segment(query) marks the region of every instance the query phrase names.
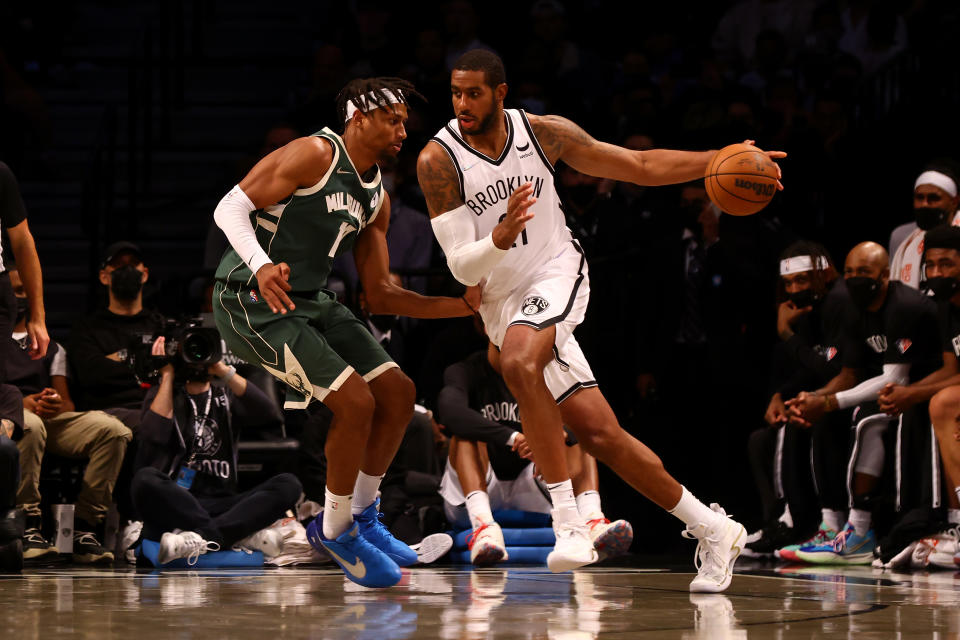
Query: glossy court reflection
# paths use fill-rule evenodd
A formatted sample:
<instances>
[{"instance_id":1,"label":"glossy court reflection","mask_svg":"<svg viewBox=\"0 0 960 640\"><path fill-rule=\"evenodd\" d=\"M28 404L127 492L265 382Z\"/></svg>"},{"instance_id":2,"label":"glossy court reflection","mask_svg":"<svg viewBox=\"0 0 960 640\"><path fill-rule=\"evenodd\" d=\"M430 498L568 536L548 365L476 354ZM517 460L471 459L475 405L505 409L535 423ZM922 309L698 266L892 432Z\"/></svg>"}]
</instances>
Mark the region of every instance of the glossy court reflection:
<instances>
[{"instance_id":1,"label":"glossy court reflection","mask_svg":"<svg viewBox=\"0 0 960 640\"><path fill-rule=\"evenodd\" d=\"M86 637L146 640L175 637L369 639L441 638L445 640L508 638L582 640L601 638L658 638L713 639L838 637L842 638L951 637L960 635L960 580L952 573L897 574L866 568L782 567L771 569L761 566L743 568L725 594L690 594L687 589L690 574L664 568L594 568L556 576L538 568L467 570L453 567L420 569L407 573L399 586L386 590L368 590L345 581L340 572L327 569L275 569L250 571L158 572L150 573L122 570L39 570L0 579L0 626L4 638L38 640L53 637Z\"/></svg>"}]
</instances>

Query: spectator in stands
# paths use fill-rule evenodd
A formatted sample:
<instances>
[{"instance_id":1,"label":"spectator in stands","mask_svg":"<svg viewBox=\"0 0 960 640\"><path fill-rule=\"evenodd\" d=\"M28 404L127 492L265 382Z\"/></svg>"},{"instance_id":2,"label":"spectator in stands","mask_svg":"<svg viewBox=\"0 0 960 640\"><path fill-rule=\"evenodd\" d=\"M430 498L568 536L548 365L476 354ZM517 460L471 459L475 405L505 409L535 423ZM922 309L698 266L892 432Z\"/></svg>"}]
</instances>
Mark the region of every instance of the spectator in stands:
<instances>
[{"instance_id":1,"label":"spectator in stands","mask_svg":"<svg viewBox=\"0 0 960 640\"><path fill-rule=\"evenodd\" d=\"M144 521L143 537L160 542L159 561L163 564L178 558L194 559L209 550L228 549L234 546L263 551L268 557L278 555L282 542L278 530L266 528L295 505L301 495L301 484L293 474L282 473L249 491L238 492L237 445L241 428L274 423L280 419L279 408L258 388L221 360L211 364L186 365L179 361L176 366L168 360L161 368L159 384L151 388L143 404L143 415L138 436L141 440L132 490L134 502ZM160 336L153 345L152 355L162 358L165 352L165 339Z\"/></svg>"},{"instance_id":2,"label":"spectator in stands","mask_svg":"<svg viewBox=\"0 0 960 640\"><path fill-rule=\"evenodd\" d=\"M146 394L130 363L130 350L135 342L148 344L164 328L164 318L156 312L143 308L143 286L149 276L149 269L143 262L141 249L131 242L121 241L110 245L106 250L99 274L100 283L108 288L108 306L82 319L75 324L67 340L70 366L75 375L73 386L78 396L77 405L83 409L100 409L118 417L130 428L136 430L140 417L140 407Z\"/></svg>"},{"instance_id":3,"label":"spectator in stands","mask_svg":"<svg viewBox=\"0 0 960 640\"><path fill-rule=\"evenodd\" d=\"M11 338L20 349L14 349L7 363L9 380L23 395L23 437L17 442L20 453L21 479L16 501L27 517L24 544L24 558L31 559L57 553L57 549L46 541L41 534L41 496L39 490L41 463L45 452L69 458L86 459L87 463L76 505L74 523L73 560L80 563L113 562L113 554L102 546L105 519L112 502L112 494L128 443L132 437L131 431L118 419L101 411L76 411L68 386L67 355L55 341L42 360L32 360L26 352L29 337L26 331L29 313L25 289L16 268L9 272L14 292L21 306Z\"/></svg>"},{"instance_id":4,"label":"spectator in stands","mask_svg":"<svg viewBox=\"0 0 960 640\"><path fill-rule=\"evenodd\" d=\"M901 282L915 289L921 287L922 275L924 232L943 224L960 224L960 195L957 175L950 163L943 161L930 163L915 181L913 196L913 208L915 221L897 227L891 234L889 245L891 253L891 279Z\"/></svg>"},{"instance_id":5,"label":"spectator in stands","mask_svg":"<svg viewBox=\"0 0 960 640\"><path fill-rule=\"evenodd\" d=\"M544 513L552 511L545 489L536 470L531 450L522 432L516 402L502 378L499 352L491 342L486 348L447 368L444 375L445 385L438 398L439 417L452 436L447 463L440 489L448 519L455 526L474 529L469 543L472 563L479 565L489 565L508 559L502 532L492 515L493 509L513 509ZM581 449L572 435L566 432L567 452L579 512L587 520L595 547L603 558L626 552L632 540L632 526L624 520L608 521L601 508L595 459Z\"/></svg>"},{"instance_id":6,"label":"spectator in stands","mask_svg":"<svg viewBox=\"0 0 960 640\"><path fill-rule=\"evenodd\" d=\"M6 231L9 238L14 259L21 267L24 286L30 311L30 319L27 325L29 356L37 360L45 355L49 341L45 321L45 313L42 291L42 274L34 240L28 225L26 211L15 176L6 164L0 162L0 228ZM0 256L0 344L0 384L6 380L6 362L13 347L5 337L11 334L16 314L17 305L8 273Z\"/></svg>"},{"instance_id":7,"label":"spectator in stands","mask_svg":"<svg viewBox=\"0 0 960 640\"><path fill-rule=\"evenodd\" d=\"M20 572L23 562L23 553L24 517L23 512L15 507L17 489L19 485L19 451L13 440L22 437L23 427L23 405L21 393L13 385L0 384L0 572Z\"/></svg>"}]
</instances>

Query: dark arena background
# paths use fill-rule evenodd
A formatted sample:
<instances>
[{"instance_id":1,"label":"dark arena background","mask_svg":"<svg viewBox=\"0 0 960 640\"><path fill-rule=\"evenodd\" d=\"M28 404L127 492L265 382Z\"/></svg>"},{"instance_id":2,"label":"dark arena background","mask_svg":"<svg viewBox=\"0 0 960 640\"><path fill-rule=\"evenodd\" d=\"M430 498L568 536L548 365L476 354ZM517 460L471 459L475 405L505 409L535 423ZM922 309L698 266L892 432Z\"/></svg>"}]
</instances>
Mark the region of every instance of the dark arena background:
<instances>
[{"instance_id":1,"label":"dark arena background","mask_svg":"<svg viewBox=\"0 0 960 640\"><path fill-rule=\"evenodd\" d=\"M108 303L99 272L113 242L131 241L149 269L142 304L174 320L208 315L214 271L228 242L212 220L216 204L263 156L326 125L340 131L334 98L352 77L395 76L412 81L428 102L413 100L400 159L381 169L392 200L391 266L406 287L430 295L461 295L430 228L416 170L418 152L451 117L450 68L459 55L478 46L499 53L507 71L506 107L570 118L597 139L636 149L708 150L751 139L764 150L782 150L783 191L753 216L711 215L702 183L643 188L590 177L559 163L555 179L569 227L589 258L591 303L576 336L623 428L658 454L671 474L705 503L718 502L752 533L776 523L765 513L747 448L751 432L769 428L763 417L773 392L781 252L799 239L822 244L840 270L851 247L868 240L888 248L893 229L914 220L914 180L932 161L950 169L960 158L960 73L956 53L960 4L943 0L744 0L740 2L449 1L443 2L190 0L42 2L0 2L0 158L17 178L42 269L46 324L52 340L68 345L77 322ZM960 637L960 583L953 569L818 565L742 557L725 594L690 594L695 542L678 536L684 524L648 501L601 464L598 487L607 517L633 523L631 554L575 571L552 575L541 562L479 569L446 558L407 570L398 586L376 591L352 584L330 561L303 566L170 569L128 564L119 550L114 564L77 564L65 553L26 563L21 573L0 573L0 637L22 640L41 638L303 637L324 638L849 638ZM323 504L325 463L312 415L286 409L282 424L240 433L239 488L244 491L282 471L298 476L307 499ZM445 368L485 345L472 319L396 321L389 351L416 385L418 405L435 413ZM433 500L415 493L412 484L440 482L446 436L440 419L436 438L404 443L401 465L384 479L383 496L403 496L388 519L407 543L448 528ZM44 536L57 538L55 511L78 496L84 461L51 456L40 475ZM339 259L328 286L363 318L353 260ZM685 269L685 239L693 234L710 247L694 292ZM677 340L691 294L696 297L697 340ZM280 408L284 390L272 377L251 377ZM432 468L410 472L423 457L429 448ZM4 264L12 265L11 240L3 236ZM878 537L894 525L877 517Z\"/></svg>"}]
</instances>

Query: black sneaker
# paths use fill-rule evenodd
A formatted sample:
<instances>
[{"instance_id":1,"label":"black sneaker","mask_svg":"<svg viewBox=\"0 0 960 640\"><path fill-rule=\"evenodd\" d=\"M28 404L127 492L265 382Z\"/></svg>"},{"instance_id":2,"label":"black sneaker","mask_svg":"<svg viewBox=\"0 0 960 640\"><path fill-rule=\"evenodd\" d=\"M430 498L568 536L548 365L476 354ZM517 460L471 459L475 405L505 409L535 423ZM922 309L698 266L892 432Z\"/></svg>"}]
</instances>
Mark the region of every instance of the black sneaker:
<instances>
[{"instance_id":1,"label":"black sneaker","mask_svg":"<svg viewBox=\"0 0 960 640\"><path fill-rule=\"evenodd\" d=\"M99 542L95 532L79 530L75 528L73 539L73 561L78 563L89 564L97 563L106 564L110 564L114 562L114 557L113 553L102 546Z\"/></svg>"},{"instance_id":2,"label":"black sneaker","mask_svg":"<svg viewBox=\"0 0 960 640\"><path fill-rule=\"evenodd\" d=\"M773 557L776 550L799 541L804 537L793 528L789 527L782 521L777 522L763 529L761 536L759 539L744 545L757 557Z\"/></svg>"},{"instance_id":3,"label":"black sneaker","mask_svg":"<svg viewBox=\"0 0 960 640\"><path fill-rule=\"evenodd\" d=\"M31 516L26 519L26 525L22 543L24 560L34 560L50 556L54 556L58 554L58 549L44 538L40 530L41 520L39 516Z\"/></svg>"}]
</instances>

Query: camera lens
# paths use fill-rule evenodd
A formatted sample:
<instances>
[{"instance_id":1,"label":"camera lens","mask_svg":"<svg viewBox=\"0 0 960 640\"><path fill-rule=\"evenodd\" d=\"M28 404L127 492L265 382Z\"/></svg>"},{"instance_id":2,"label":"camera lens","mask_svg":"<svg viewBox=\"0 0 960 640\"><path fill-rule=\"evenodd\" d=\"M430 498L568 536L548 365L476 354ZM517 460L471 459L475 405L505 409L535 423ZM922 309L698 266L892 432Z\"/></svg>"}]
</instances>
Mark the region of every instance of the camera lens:
<instances>
[{"instance_id":1,"label":"camera lens","mask_svg":"<svg viewBox=\"0 0 960 640\"><path fill-rule=\"evenodd\" d=\"M211 358L211 350L209 342L203 334L192 334L186 336L183 341L183 352L184 358L187 362L196 363L204 362Z\"/></svg>"}]
</instances>

